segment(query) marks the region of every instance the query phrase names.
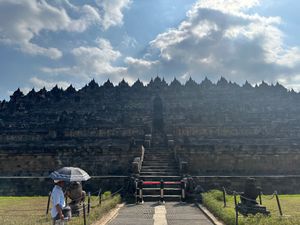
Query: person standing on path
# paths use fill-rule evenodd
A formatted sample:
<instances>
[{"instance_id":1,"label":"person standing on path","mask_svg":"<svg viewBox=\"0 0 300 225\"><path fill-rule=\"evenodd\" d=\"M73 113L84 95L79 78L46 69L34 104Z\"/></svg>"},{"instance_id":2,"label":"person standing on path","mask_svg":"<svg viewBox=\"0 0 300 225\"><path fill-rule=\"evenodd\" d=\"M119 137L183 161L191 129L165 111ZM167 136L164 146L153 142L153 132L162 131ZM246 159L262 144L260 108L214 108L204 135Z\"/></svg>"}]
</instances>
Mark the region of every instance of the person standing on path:
<instances>
[{"instance_id":1,"label":"person standing on path","mask_svg":"<svg viewBox=\"0 0 300 225\"><path fill-rule=\"evenodd\" d=\"M64 225L64 217L62 209L66 206L63 190L62 189L64 185L64 181L56 180L54 180L55 185L52 191L51 196L52 203L51 216L53 221L53 225Z\"/></svg>"}]
</instances>

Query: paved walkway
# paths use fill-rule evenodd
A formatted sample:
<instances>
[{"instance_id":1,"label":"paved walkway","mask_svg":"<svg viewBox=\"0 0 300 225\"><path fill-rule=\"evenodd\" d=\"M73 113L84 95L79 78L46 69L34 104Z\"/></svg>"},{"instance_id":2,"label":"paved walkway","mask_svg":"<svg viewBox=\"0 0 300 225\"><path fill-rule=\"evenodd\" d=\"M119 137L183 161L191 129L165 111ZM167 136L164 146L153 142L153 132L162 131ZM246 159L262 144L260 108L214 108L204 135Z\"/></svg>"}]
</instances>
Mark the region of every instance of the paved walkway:
<instances>
[{"instance_id":1,"label":"paved walkway","mask_svg":"<svg viewBox=\"0 0 300 225\"><path fill-rule=\"evenodd\" d=\"M198 207L193 204L181 203L173 202L169 202L163 205L159 205L158 203L149 202L145 202L144 204L137 205L133 204L125 205L119 212L115 219L114 219L107 225L213 225L205 216Z\"/></svg>"}]
</instances>

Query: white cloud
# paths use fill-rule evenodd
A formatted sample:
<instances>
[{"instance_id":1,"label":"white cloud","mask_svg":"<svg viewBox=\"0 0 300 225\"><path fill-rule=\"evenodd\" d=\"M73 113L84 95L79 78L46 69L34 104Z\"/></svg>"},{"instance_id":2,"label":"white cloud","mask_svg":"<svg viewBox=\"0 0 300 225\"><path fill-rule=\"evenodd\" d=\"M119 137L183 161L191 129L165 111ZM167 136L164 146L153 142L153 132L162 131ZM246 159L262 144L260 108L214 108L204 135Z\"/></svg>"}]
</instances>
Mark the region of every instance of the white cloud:
<instances>
[{"instance_id":1,"label":"white cloud","mask_svg":"<svg viewBox=\"0 0 300 225\"><path fill-rule=\"evenodd\" d=\"M28 87L24 87L20 89L23 93L24 95L28 94L31 90L32 89Z\"/></svg>"},{"instance_id":2,"label":"white cloud","mask_svg":"<svg viewBox=\"0 0 300 225\"><path fill-rule=\"evenodd\" d=\"M58 75L62 74L67 73L70 71L70 68L66 67L55 68L43 67L39 69L41 70L41 71L45 73L51 73L53 75Z\"/></svg>"},{"instance_id":3,"label":"white cloud","mask_svg":"<svg viewBox=\"0 0 300 225\"><path fill-rule=\"evenodd\" d=\"M112 26L121 25L123 24L123 14L122 10L129 7L131 0L96 0L97 5L101 8L103 12L102 21L102 25L105 30Z\"/></svg>"},{"instance_id":4,"label":"white cloud","mask_svg":"<svg viewBox=\"0 0 300 225\"><path fill-rule=\"evenodd\" d=\"M104 39L98 39L97 42L98 46L93 47L89 46L82 46L77 48L73 48L72 53L77 61L77 65L78 69L83 69L85 73L87 72L99 74L103 74L108 73L108 74L121 71L120 70L120 68L116 68L112 66L111 67L111 63L121 56L121 53L119 51L115 51L112 47L109 41L108 41Z\"/></svg>"},{"instance_id":5,"label":"white cloud","mask_svg":"<svg viewBox=\"0 0 300 225\"><path fill-rule=\"evenodd\" d=\"M126 57L124 61L126 64L126 77L130 77L131 80L137 79L138 78L142 80L143 81L149 81L149 77L151 77L155 75L157 75L159 67L159 61L155 60L154 61L143 59L139 59L131 57Z\"/></svg>"},{"instance_id":6,"label":"white cloud","mask_svg":"<svg viewBox=\"0 0 300 225\"><path fill-rule=\"evenodd\" d=\"M70 67L52 68L41 68L42 71L47 73L54 74L66 74L80 78L86 82L87 81L92 78L105 78L110 77L111 81L116 81L120 79L126 72L126 68L111 65L122 55L119 51L114 50L109 41L102 38L96 40L96 46L82 46L72 49L71 53L76 63Z\"/></svg>"},{"instance_id":7,"label":"white cloud","mask_svg":"<svg viewBox=\"0 0 300 225\"><path fill-rule=\"evenodd\" d=\"M73 19L69 16L67 11L63 6L61 1L58 5L50 5L51 1L41 0L24 0L20 1L16 0L0 0L0 42L16 46L23 52L33 55L42 55L53 59L57 59L61 57L62 53L59 49L52 47L43 47L34 42L34 38L39 36L42 30L56 32L62 30L76 32L83 32L91 25L102 22L97 9L89 5L75 6L67 2L75 14L77 14L79 18Z\"/></svg>"},{"instance_id":8,"label":"white cloud","mask_svg":"<svg viewBox=\"0 0 300 225\"><path fill-rule=\"evenodd\" d=\"M68 82L62 81L49 81L41 79L35 76L30 78L30 82L36 89L40 89L44 87L49 90L50 89L57 85L57 86L62 88L65 89L70 85Z\"/></svg>"},{"instance_id":9,"label":"white cloud","mask_svg":"<svg viewBox=\"0 0 300 225\"><path fill-rule=\"evenodd\" d=\"M137 40L136 39L132 37L127 34L126 33L123 37L123 39L121 43L121 45L125 47L126 48L136 48L137 42Z\"/></svg>"},{"instance_id":10,"label":"white cloud","mask_svg":"<svg viewBox=\"0 0 300 225\"><path fill-rule=\"evenodd\" d=\"M127 65L133 65L137 66L148 67L148 68L152 66L153 65L158 63L158 61L149 61L147 60L134 58L130 57L126 57L125 60L124 60Z\"/></svg>"},{"instance_id":11,"label":"white cloud","mask_svg":"<svg viewBox=\"0 0 300 225\"><path fill-rule=\"evenodd\" d=\"M73 32L83 32L93 25L99 25L106 29L112 26L121 25L123 22L123 10L128 7L132 0L96 0L97 7L87 4L76 5L67 0L58 1L42 0L0 0L0 43L14 46L18 49L25 53L33 55L40 55L48 57L52 59L58 59L62 57L63 53L58 49L54 47L49 47L41 46L33 40L40 35L42 30L54 32L62 31Z\"/></svg>"},{"instance_id":12,"label":"white cloud","mask_svg":"<svg viewBox=\"0 0 300 225\"><path fill-rule=\"evenodd\" d=\"M288 76L283 74L278 76L278 82L283 85L289 89L291 89L295 90L300 91L300 73L296 74L291 74L293 75L289 74Z\"/></svg>"},{"instance_id":13,"label":"white cloud","mask_svg":"<svg viewBox=\"0 0 300 225\"><path fill-rule=\"evenodd\" d=\"M247 0L243 1L235 0L199 0L187 14L186 19L179 24L177 28L172 28L165 32L158 35L154 40L150 42L150 49L147 53L147 57L152 58L158 57L159 63L153 64L142 61L146 72L152 72L156 69L164 76L172 76L182 77L182 74L188 74L192 76L197 80L202 80L203 76L209 76L213 79L222 75L231 80L242 83L246 80L254 83L261 80L265 80L270 82L274 82L285 74L285 76L293 76L293 74L300 74L300 49L296 46L287 46L284 42L284 34L278 25L282 22L280 17L266 17L256 14L251 14L248 10L259 5L260 1L256 0ZM136 68L137 73L141 73L141 60L128 58L126 62L129 64L129 74L134 74ZM160 54L156 55L156 49Z\"/></svg>"},{"instance_id":14,"label":"white cloud","mask_svg":"<svg viewBox=\"0 0 300 225\"><path fill-rule=\"evenodd\" d=\"M244 1L236 0L199 0L195 5L191 11L189 11L189 16L194 16L192 15L197 14L197 9L202 8L212 9L230 13L238 13L242 11L253 7L259 5L260 1L258 0L242 0Z\"/></svg>"},{"instance_id":15,"label":"white cloud","mask_svg":"<svg viewBox=\"0 0 300 225\"><path fill-rule=\"evenodd\" d=\"M99 13L97 9L89 5L84 5L80 7L73 6L73 9L76 9L77 13L78 13L82 16L78 19L73 19L71 23L66 29L68 31L78 32L82 32L92 25L96 25L100 23L101 23L101 18Z\"/></svg>"},{"instance_id":16,"label":"white cloud","mask_svg":"<svg viewBox=\"0 0 300 225\"><path fill-rule=\"evenodd\" d=\"M63 53L59 50L56 48L45 48L35 44L28 42L24 42L26 43L22 43L20 46L21 51L27 53L27 54L36 55L42 55L48 57L52 59L58 59L62 57Z\"/></svg>"},{"instance_id":17,"label":"white cloud","mask_svg":"<svg viewBox=\"0 0 300 225\"><path fill-rule=\"evenodd\" d=\"M139 77L143 80L149 80L149 76L161 75L170 80L175 76L184 80L190 76L199 81L205 76L209 76L214 80L222 75L233 81L243 83L246 79L255 84L263 79L270 83L280 79L284 83L288 85L299 80L291 77L300 75L300 50L298 46L287 46L284 42L285 34L280 30L281 18L277 17L266 17L253 12L252 8L260 5L260 0L198 0L181 23L177 26L157 35L155 39L149 43L149 47L142 58L124 57L124 67L118 64L123 59L122 54L111 46L110 42L102 38L98 39L95 45L89 44L82 44L70 51L75 63L70 66L53 68L45 67L41 69L45 73L69 75L77 77L86 81L94 77L102 80L109 77L113 81L117 82L123 77L127 77L131 81ZM33 37L37 36L43 29L53 31L61 30L82 32L94 24L100 24L104 29L123 24L123 10L130 5L131 0L96 0L97 9L88 5L80 6L74 5L67 0L62 1L67 4L62 7L49 5L46 1L39 1L41 5L36 6L36 1L25 0L18 5L29 5L31 14L21 27L22 15L12 19L12 28L0 27L1 40L18 43L21 49L32 54L46 55L53 58L61 57L61 52L54 48L43 48L32 43ZM47 21L41 20L35 10L40 10L39 7L44 7L48 14L57 14L57 18L49 17ZM136 41L125 36L121 46L135 47ZM79 15L77 19L71 18L66 12L71 9ZM34 27L29 23L36 20L41 21ZM12 2L17 5L16 1L0 0L0 2ZM8 37L19 36L17 40L10 38L4 39Z\"/></svg>"},{"instance_id":18,"label":"white cloud","mask_svg":"<svg viewBox=\"0 0 300 225\"><path fill-rule=\"evenodd\" d=\"M58 49L41 47L33 43L32 39L39 34L42 29L46 29L51 31L55 31L64 28L69 24L70 20L65 10L63 9L56 8L50 5L45 1L38 1L26 0L22 1L12 0L1 0L0 3L0 42L10 44L15 44L24 52L34 55L45 55L54 59L61 57L62 53Z\"/></svg>"}]
</instances>

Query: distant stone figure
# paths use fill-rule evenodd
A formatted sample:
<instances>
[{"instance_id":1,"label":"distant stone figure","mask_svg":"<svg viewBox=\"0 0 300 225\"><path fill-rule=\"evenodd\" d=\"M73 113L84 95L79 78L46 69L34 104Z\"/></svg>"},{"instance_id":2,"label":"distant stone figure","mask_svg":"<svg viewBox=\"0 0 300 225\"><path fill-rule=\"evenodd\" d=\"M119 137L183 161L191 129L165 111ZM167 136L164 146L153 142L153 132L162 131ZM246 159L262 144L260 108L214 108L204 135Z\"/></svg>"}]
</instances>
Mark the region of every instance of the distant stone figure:
<instances>
[{"instance_id":1,"label":"distant stone figure","mask_svg":"<svg viewBox=\"0 0 300 225\"><path fill-rule=\"evenodd\" d=\"M199 184L195 187L194 191L195 197L195 201L199 203L202 203L202 194L204 191L204 190L200 184Z\"/></svg>"},{"instance_id":2,"label":"distant stone figure","mask_svg":"<svg viewBox=\"0 0 300 225\"><path fill-rule=\"evenodd\" d=\"M266 207L259 205L257 201L256 200L260 193L261 189L261 188L256 185L256 182L254 178L247 178L246 182L245 183L245 187L244 191L240 196L241 201L242 202L237 205L237 210L243 215L247 216L248 214L252 214L254 215L258 213L261 213L265 215L269 215L271 213L270 212L266 210Z\"/></svg>"},{"instance_id":3,"label":"distant stone figure","mask_svg":"<svg viewBox=\"0 0 300 225\"><path fill-rule=\"evenodd\" d=\"M245 187L244 192L241 196L241 201L243 204L250 205L256 205L258 204L256 200L259 195L260 191L261 193L261 188L257 186L254 178L247 178L246 182L245 183Z\"/></svg>"},{"instance_id":4,"label":"distant stone figure","mask_svg":"<svg viewBox=\"0 0 300 225\"><path fill-rule=\"evenodd\" d=\"M82 187L81 182L71 182L67 189L66 195L72 200L69 204L70 208L71 207L73 217L74 216L79 216L80 208L81 201L82 202L84 202L86 194L86 192L82 190Z\"/></svg>"}]
</instances>

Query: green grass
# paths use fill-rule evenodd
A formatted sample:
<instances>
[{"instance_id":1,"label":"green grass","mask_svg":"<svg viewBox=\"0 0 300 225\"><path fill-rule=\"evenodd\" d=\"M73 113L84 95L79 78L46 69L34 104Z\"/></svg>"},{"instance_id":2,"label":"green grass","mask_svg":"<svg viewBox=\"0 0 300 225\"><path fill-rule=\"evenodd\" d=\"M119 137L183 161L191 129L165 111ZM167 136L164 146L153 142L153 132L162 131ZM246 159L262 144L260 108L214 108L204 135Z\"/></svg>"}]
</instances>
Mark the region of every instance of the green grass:
<instances>
[{"instance_id":1,"label":"green grass","mask_svg":"<svg viewBox=\"0 0 300 225\"><path fill-rule=\"evenodd\" d=\"M276 199L269 200L270 196L263 196L263 205L271 212L271 216L266 216L260 215L245 217L239 214L239 225L289 225L300 225L300 195L279 195L282 210L284 215L280 217ZM215 190L208 192L203 195L203 203L213 214L227 225L235 225L234 197L230 195L226 196L227 207L223 208L223 195L221 191Z\"/></svg>"},{"instance_id":2,"label":"green grass","mask_svg":"<svg viewBox=\"0 0 300 225\"><path fill-rule=\"evenodd\" d=\"M46 211L47 201L48 197L0 197L0 224L11 225L26 225L45 224L49 225L51 220L50 215L50 210L48 215L46 215ZM87 224L91 224L95 221L99 219L106 213L113 208L119 203L121 202L121 196L117 195L111 198L110 193L105 193L103 196L103 200L101 206L98 205L98 199L95 195L91 197L91 209L90 213L87 217ZM71 221L67 224L72 225L83 225L83 219L82 215L79 217L73 217ZM50 207L51 210L51 204Z\"/></svg>"}]
</instances>

